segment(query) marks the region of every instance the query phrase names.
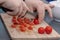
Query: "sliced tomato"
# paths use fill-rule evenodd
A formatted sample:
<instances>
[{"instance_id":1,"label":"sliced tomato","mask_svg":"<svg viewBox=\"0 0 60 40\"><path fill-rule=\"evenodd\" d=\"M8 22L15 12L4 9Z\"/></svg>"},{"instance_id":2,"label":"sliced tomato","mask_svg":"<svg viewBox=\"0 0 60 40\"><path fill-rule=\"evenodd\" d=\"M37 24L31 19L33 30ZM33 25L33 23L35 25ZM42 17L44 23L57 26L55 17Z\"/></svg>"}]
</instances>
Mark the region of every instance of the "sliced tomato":
<instances>
[{"instance_id":1,"label":"sliced tomato","mask_svg":"<svg viewBox=\"0 0 60 40\"><path fill-rule=\"evenodd\" d=\"M34 19L33 23L36 25L40 23L39 22L38 19Z\"/></svg>"},{"instance_id":2,"label":"sliced tomato","mask_svg":"<svg viewBox=\"0 0 60 40\"><path fill-rule=\"evenodd\" d=\"M51 34L52 32L52 27L50 26L46 26L45 31L47 34Z\"/></svg>"},{"instance_id":3,"label":"sliced tomato","mask_svg":"<svg viewBox=\"0 0 60 40\"><path fill-rule=\"evenodd\" d=\"M43 27L40 27L38 30L39 35L40 34L44 34L45 31Z\"/></svg>"},{"instance_id":4,"label":"sliced tomato","mask_svg":"<svg viewBox=\"0 0 60 40\"><path fill-rule=\"evenodd\" d=\"M13 19L16 19L18 17L14 16L13 15Z\"/></svg>"},{"instance_id":5,"label":"sliced tomato","mask_svg":"<svg viewBox=\"0 0 60 40\"><path fill-rule=\"evenodd\" d=\"M26 28L27 26L27 24L25 23L21 24L24 25Z\"/></svg>"},{"instance_id":6,"label":"sliced tomato","mask_svg":"<svg viewBox=\"0 0 60 40\"><path fill-rule=\"evenodd\" d=\"M24 28L24 25L20 25L19 28Z\"/></svg>"},{"instance_id":7,"label":"sliced tomato","mask_svg":"<svg viewBox=\"0 0 60 40\"><path fill-rule=\"evenodd\" d=\"M19 24L16 19L12 19L12 23L16 25L18 25Z\"/></svg>"},{"instance_id":8,"label":"sliced tomato","mask_svg":"<svg viewBox=\"0 0 60 40\"><path fill-rule=\"evenodd\" d=\"M12 24L11 26L12 28L16 28L16 25Z\"/></svg>"},{"instance_id":9,"label":"sliced tomato","mask_svg":"<svg viewBox=\"0 0 60 40\"><path fill-rule=\"evenodd\" d=\"M25 18L24 17L24 22L28 24L31 22L29 19Z\"/></svg>"},{"instance_id":10,"label":"sliced tomato","mask_svg":"<svg viewBox=\"0 0 60 40\"><path fill-rule=\"evenodd\" d=\"M31 25L27 28L30 30L33 30L33 27Z\"/></svg>"},{"instance_id":11,"label":"sliced tomato","mask_svg":"<svg viewBox=\"0 0 60 40\"><path fill-rule=\"evenodd\" d=\"M31 22L28 24L33 26L34 24L35 23Z\"/></svg>"},{"instance_id":12,"label":"sliced tomato","mask_svg":"<svg viewBox=\"0 0 60 40\"><path fill-rule=\"evenodd\" d=\"M18 17L17 20L19 22L23 21L23 19Z\"/></svg>"},{"instance_id":13,"label":"sliced tomato","mask_svg":"<svg viewBox=\"0 0 60 40\"><path fill-rule=\"evenodd\" d=\"M25 32L26 31L26 27L23 26L25 25L21 25L20 27L20 31Z\"/></svg>"},{"instance_id":14,"label":"sliced tomato","mask_svg":"<svg viewBox=\"0 0 60 40\"><path fill-rule=\"evenodd\" d=\"M25 32L26 30L26 28L21 28L20 30L21 32Z\"/></svg>"}]
</instances>

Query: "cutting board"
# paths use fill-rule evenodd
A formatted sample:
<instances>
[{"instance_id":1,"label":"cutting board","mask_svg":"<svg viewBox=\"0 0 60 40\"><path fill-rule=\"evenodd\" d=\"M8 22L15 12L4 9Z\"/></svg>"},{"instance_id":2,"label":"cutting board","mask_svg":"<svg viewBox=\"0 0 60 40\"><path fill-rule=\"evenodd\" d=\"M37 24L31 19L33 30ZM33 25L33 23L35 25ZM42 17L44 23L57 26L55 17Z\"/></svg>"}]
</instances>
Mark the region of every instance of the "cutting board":
<instances>
[{"instance_id":1,"label":"cutting board","mask_svg":"<svg viewBox=\"0 0 60 40\"><path fill-rule=\"evenodd\" d=\"M52 33L48 35L49 34L44 33L46 34L38 34L37 30L38 30L39 27L45 27L49 25L44 21L40 24L39 25L35 25L34 29L32 30L34 31L28 32L22 32L18 31L14 28L12 28L10 27L12 23L11 21L12 17L13 16L9 16L9 15L5 13L6 14L1 14L1 16L6 28L7 28L9 34L12 40L50 40L54 39L54 40L58 38L60 38L58 33L53 29ZM32 15L31 17L33 18ZM29 15L28 17L30 17Z\"/></svg>"}]
</instances>

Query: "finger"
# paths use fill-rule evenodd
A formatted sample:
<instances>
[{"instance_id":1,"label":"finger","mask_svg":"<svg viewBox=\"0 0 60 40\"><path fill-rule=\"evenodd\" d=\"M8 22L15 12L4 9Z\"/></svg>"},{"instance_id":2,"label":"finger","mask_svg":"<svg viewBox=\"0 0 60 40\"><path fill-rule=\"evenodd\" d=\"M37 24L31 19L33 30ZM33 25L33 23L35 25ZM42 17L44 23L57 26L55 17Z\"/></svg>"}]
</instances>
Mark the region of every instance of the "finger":
<instances>
[{"instance_id":1,"label":"finger","mask_svg":"<svg viewBox=\"0 0 60 40\"><path fill-rule=\"evenodd\" d=\"M18 16L20 17L23 11L23 7L22 4L19 8L19 12Z\"/></svg>"},{"instance_id":2,"label":"finger","mask_svg":"<svg viewBox=\"0 0 60 40\"><path fill-rule=\"evenodd\" d=\"M23 2L23 7L28 10L28 11L33 13L33 11L29 10L32 8L29 9L27 5L26 6L25 2Z\"/></svg>"},{"instance_id":3,"label":"finger","mask_svg":"<svg viewBox=\"0 0 60 40\"><path fill-rule=\"evenodd\" d=\"M24 10L23 11L21 15L21 17L24 17L27 11L26 9Z\"/></svg>"},{"instance_id":4,"label":"finger","mask_svg":"<svg viewBox=\"0 0 60 40\"><path fill-rule=\"evenodd\" d=\"M47 5L45 7L48 12L50 17L53 18L52 12L51 8Z\"/></svg>"},{"instance_id":5,"label":"finger","mask_svg":"<svg viewBox=\"0 0 60 40\"><path fill-rule=\"evenodd\" d=\"M40 24L44 19L45 13L45 9L43 5L37 7L38 16L39 18L38 19Z\"/></svg>"},{"instance_id":6,"label":"finger","mask_svg":"<svg viewBox=\"0 0 60 40\"><path fill-rule=\"evenodd\" d=\"M54 8L54 5L50 4L48 4L49 7Z\"/></svg>"}]
</instances>

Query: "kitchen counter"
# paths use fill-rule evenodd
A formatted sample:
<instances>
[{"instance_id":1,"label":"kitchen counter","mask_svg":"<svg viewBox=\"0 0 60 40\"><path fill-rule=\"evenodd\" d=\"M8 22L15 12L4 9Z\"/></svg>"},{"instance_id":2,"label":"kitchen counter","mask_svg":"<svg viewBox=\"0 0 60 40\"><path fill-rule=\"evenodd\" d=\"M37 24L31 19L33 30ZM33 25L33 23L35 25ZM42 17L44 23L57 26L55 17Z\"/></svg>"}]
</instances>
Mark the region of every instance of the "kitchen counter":
<instances>
[{"instance_id":1,"label":"kitchen counter","mask_svg":"<svg viewBox=\"0 0 60 40\"><path fill-rule=\"evenodd\" d=\"M0 40L10 40L10 38L6 29L4 26L3 22L2 21L0 16ZM47 13L46 14L45 19L44 20L50 25L60 34L60 23L56 22L57 21L52 21L50 17L49 17ZM3 12L0 8L0 13L3 13L4 11Z\"/></svg>"}]
</instances>

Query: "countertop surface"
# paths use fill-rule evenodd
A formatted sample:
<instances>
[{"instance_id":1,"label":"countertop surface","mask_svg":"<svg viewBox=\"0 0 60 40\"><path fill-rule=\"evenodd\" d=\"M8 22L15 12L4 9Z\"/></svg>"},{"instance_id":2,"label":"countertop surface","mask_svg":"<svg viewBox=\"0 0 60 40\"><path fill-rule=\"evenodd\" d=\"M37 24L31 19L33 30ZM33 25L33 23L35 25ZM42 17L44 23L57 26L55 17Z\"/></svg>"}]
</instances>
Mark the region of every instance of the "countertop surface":
<instances>
[{"instance_id":1,"label":"countertop surface","mask_svg":"<svg viewBox=\"0 0 60 40\"><path fill-rule=\"evenodd\" d=\"M55 21L51 19L47 13L46 12L45 19L44 20L50 25L60 34L60 23ZM0 40L10 40L10 38L6 29L4 26L3 22L2 21L0 16ZM4 13L5 12L0 9L0 13Z\"/></svg>"}]
</instances>

